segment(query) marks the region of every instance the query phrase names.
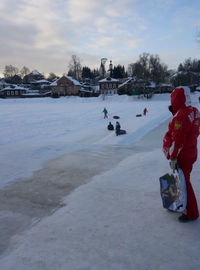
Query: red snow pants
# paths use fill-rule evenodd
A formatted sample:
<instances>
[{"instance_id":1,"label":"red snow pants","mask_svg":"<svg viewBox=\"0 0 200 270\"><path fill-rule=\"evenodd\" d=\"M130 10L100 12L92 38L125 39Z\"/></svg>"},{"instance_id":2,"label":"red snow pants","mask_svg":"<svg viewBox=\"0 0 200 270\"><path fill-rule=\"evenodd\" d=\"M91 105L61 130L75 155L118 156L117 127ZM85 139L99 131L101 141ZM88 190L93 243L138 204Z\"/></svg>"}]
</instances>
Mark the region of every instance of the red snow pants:
<instances>
[{"instance_id":1,"label":"red snow pants","mask_svg":"<svg viewBox=\"0 0 200 270\"><path fill-rule=\"evenodd\" d=\"M194 191L192 185L190 181L190 174L192 170L193 165L196 160L196 156L195 158L184 157L180 155L177 159L177 162L180 168L182 169L185 176L187 191L187 201L186 212L186 216L190 219L195 219L199 217L199 214L198 207Z\"/></svg>"}]
</instances>

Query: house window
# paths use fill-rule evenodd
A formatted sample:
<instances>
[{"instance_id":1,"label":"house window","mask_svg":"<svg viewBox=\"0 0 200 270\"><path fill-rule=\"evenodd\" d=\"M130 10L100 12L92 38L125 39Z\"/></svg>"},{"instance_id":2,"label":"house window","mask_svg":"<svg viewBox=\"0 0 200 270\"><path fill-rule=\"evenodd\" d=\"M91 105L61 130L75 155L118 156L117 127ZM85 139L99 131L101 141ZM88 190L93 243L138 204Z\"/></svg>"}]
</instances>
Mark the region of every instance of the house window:
<instances>
[{"instance_id":1,"label":"house window","mask_svg":"<svg viewBox=\"0 0 200 270\"><path fill-rule=\"evenodd\" d=\"M17 89L15 92L16 96L17 95L19 94Z\"/></svg>"},{"instance_id":2,"label":"house window","mask_svg":"<svg viewBox=\"0 0 200 270\"><path fill-rule=\"evenodd\" d=\"M9 96L10 95L10 91L7 91L7 95Z\"/></svg>"},{"instance_id":3,"label":"house window","mask_svg":"<svg viewBox=\"0 0 200 270\"><path fill-rule=\"evenodd\" d=\"M14 91L11 91L11 92L12 97L15 93Z\"/></svg>"}]
</instances>

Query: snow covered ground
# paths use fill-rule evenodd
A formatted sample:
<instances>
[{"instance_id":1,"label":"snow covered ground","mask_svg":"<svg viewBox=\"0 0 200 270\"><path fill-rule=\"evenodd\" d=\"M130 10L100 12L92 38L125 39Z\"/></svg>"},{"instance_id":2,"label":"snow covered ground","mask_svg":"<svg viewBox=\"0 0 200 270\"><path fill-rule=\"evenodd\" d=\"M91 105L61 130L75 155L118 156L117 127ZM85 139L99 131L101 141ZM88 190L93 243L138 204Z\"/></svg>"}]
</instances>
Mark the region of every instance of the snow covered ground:
<instances>
[{"instance_id":1,"label":"snow covered ground","mask_svg":"<svg viewBox=\"0 0 200 270\"><path fill-rule=\"evenodd\" d=\"M169 95L159 95L153 100L139 100L136 98L124 96L107 97L105 101L100 98L89 98L69 97L57 99L48 98L28 99L0 99L0 120L1 130L0 145L2 154L0 160L1 167L0 186L1 186L19 177L30 175L32 171L41 167L45 161L49 160L62 154L71 152L94 144L103 145L121 145L133 143L144 135L144 134L170 117L167 107L169 103ZM109 121L116 122L111 117L115 115L119 115L122 129L126 129L128 134L125 136L116 137L114 133L107 130L107 125ZM135 115L143 112L145 105L149 111L147 117L140 118L136 118ZM109 120L104 120L102 111L105 106L108 110L109 114Z\"/></svg>"},{"instance_id":2,"label":"snow covered ground","mask_svg":"<svg viewBox=\"0 0 200 270\"><path fill-rule=\"evenodd\" d=\"M167 212L162 207L159 191L159 177L170 170L161 150L162 137L167 127L167 123L170 116L167 107L169 103L169 95L155 95L150 101L124 96L108 97L104 100L97 98L88 98L68 97L57 99L46 98L40 99L0 100L0 124L1 128L0 149L0 187L0 230L0 249L1 253L0 262L2 270L113 270L165 270L170 268L183 269L199 269L200 265L199 251L200 245L200 221L187 224L177 223L177 214ZM106 129L108 122L115 123L112 115L119 115L122 129L126 129L127 134L117 137L115 133ZM193 168L192 179L198 200L200 202L199 159ZM109 119L103 119L102 111L105 106L109 111ZM147 116L136 117L146 106L148 110ZM192 94L193 104L198 107L198 94Z\"/></svg>"}]
</instances>

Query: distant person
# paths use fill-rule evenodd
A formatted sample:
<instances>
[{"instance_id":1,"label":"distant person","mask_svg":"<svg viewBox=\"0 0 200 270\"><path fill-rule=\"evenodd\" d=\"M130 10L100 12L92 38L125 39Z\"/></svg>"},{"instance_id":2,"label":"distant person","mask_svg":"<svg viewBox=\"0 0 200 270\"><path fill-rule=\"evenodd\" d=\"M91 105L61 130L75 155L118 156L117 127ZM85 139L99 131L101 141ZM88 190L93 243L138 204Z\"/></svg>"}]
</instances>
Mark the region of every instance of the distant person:
<instances>
[{"instance_id":1,"label":"distant person","mask_svg":"<svg viewBox=\"0 0 200 270\"><path fill-rule=\"evenodd\" d=\"M120 135L120 131L121 127L119 122L117 120L115 128L116 136Z\"/></svg>"},{"instance_id":2,"label":"distant person","mask_svg":"<svg viewBox=\"0 0 200 270\"><path fill-rule=\"evenodd\" d=\"M198 151L197 146L197 140L199 135L200 123L200 114L197 108L191 106L190 91L189 87L184 87L180 86L180 87L175 88L171 94L171 106L168 107L171 112L172 112L173 116L169 123L168 130L165 135L163 139L163 151L167 159L170 160L170 166L174 172L177 166L181 168L184 174L186 183L187 191L187 204L186 209L179 218L179 222L186 222L190 221L195 220L199 217L198 207L194 191L192 185L190 181L190 175L194 164L197 159L197 155Z\"/></svg>"},{"instance_id":3,"label":"distant person","mask_svg":"<svg viewBox=\"0 0 200 270\"><path fill-rule=\"evenodd\" d=\"M107 127L108 130L114 130L114 127L112 123L110 121Z\"/></svg>"},{"instance_id":4,"label":"distant person","mask_svg":"<svg viewBox=\"0 0 200 270\"><path fill-rule=\"evenodd\" d=\"M104 119L107 118L108 118L108 112L106 108L105 107L103 111L102 111L104 114Z\"/></svg>"},{"instance_id":5,"label":"distant person","mask_svg":"<svg viewBox=\"0 0 200 270\"><path fill-rule=\"evenodd\" d=\"M146 115L148 111L146 107L145 107L143 111L143 115Z\"/></svg>"}]
</instances>

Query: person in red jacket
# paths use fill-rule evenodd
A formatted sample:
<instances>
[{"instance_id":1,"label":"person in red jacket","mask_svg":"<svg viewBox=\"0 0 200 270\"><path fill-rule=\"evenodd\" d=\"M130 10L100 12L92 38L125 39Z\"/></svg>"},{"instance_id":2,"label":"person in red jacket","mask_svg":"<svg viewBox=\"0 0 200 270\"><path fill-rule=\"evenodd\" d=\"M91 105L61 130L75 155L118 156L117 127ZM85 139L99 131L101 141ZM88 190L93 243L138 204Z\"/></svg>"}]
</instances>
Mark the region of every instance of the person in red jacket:
<instances>
[{"instance_id":1,"label":"person in red jacket","mask_svg":"<svg viewBox=\"0 0 200 270\"><path fill-rule=\"evenodd\" d=\"M197 108L191 106L190 91L189 87L181 86L174 89L170 96L171 100L171 104L168 109L173 113L173 117L169 124L168 129L163 139L163 151L167 159L170 160L170 166L174 171L177 165L182 169L185 176L187 191L187 204L186 209L183 213L179 218L179 222L187 222L192 220L196 220L199 216L199 212L195 195L192 185L190 181L190 174L192 170L193 165L197 159L197 140L200 133L200 113Z\"/></svg>"}]
</instances>

